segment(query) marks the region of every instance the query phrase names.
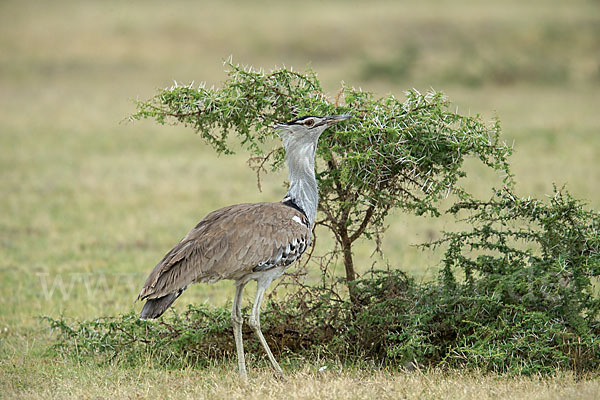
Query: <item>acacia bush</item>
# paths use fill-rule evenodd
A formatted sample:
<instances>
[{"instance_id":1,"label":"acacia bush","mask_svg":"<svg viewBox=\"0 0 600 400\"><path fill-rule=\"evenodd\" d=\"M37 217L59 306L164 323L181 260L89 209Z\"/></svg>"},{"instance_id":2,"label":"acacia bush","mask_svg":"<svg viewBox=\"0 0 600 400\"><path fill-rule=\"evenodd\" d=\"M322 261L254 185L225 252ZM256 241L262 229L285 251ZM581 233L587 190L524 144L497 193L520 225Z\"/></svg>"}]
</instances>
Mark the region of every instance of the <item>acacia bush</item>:
<instances>
[{"instance_id":1,"label":"acacia bush","mask_svg":"<svg viewBox=\"0 0 600 400\"><path fill-rule=\"evenodd\" d=\"M433 91L423 94L414 89L407 92L404 102L392 95L378 98L369 92L343 86L333 100L324 94L316 74L311 70L301 73L283 67L270 72L237 66L227 62L228 79L219 87L177 85L161 90L150 100L137 102L138 111L130 118L134 120L151 118L162 124L170 122L190 127L218 153L233 153L232 141L250 153L250 161L258 173L281 168L285 157L280 141L272 148L265 144L277 136L276 124L304 115L324 115L351 114L352 118L326 130L318 144L316 158L320 203L316 225L328 228L338 245L327 253L334 259L321 264L334 265L340 256L343 261L348 288L352 297L352 283L356 278L353 255L353 244L360 238L374 240L378 248L388 214L394 208L417 214L440 215L438 201L451 195L463 201L471 197L458 180L466 175L462 163L470 156L501 175L506 185L512 184L508 161L512 149L501 140L498 120L488 125L478 116L464 116L452 108L443 93Z\"/></svg>"},{"instance_id":2,"label":"acacia bush","mask_svg":"<svg viewBox=\"0 0 600 400\"><path fill-rule=\"evenodd\" d=\"M566 192L558 190L546 201L515 196L507 159L511 150L500 141L498 122L488 126L477 117L465 117L451 111L442 94L408 91L405 103L390 96L378 100L365 91L343 88L334 103L325 98L314 73L300 74L284 69L267 73L231 66L229 80L219 89L178 85L160 92L154 99L139 103L135 119L152 117L164 124L169 118L191 126L219 152L230 153L229 136L232 131L256 159L259 174L266 164L279 169L284 155L280 147L267 151L262 147L273 134L272 124L298 115L352 113L355 118L323 136L318 149L321 223L334 234L346 267L346 277L335 283L324 279L320 286L301 286L282 299L269 299L262 314L262 329L272 350L289 363L298 357L311 359L317 353L353 366L366 361L393 368L424 367L468 368L505 373L549 373L558 369L595 373L600 366L600 301L595 287L600 271L600 213L588 210ZM191 306L184 312L169 311L160 321L141 321L133 314L87 321L45 318L57 335L54 351L69 357L124 363L134 366L151 358L167 367L202 366L235 354L228 307ZM352 243L361 236L377 240L392 207L419 214L440 215L438 199L452 193L456 196L448 213L468 223L466 230L445 233L442 239L422 246L446 249L437 280L419 284L399 270L375 271L357 278L353 268ZM476 156L488 167L503 174L505 184L487 201L477 200L459 186L459 178L465 175L462 165L466 155ZM255 358L264 358L263 352L248 325L244 326L246 350ZM350 297L337 288L340 281L350 289ZM322 265L334 263L339 252L333 251L334 257Z\"/></svg>"}]
</instances>

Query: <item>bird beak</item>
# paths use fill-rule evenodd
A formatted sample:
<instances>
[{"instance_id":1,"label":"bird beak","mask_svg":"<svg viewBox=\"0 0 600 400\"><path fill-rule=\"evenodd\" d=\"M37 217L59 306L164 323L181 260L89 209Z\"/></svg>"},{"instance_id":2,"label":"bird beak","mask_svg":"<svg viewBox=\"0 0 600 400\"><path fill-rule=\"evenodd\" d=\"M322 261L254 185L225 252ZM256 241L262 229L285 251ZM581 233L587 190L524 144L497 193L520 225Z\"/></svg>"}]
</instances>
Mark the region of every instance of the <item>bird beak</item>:
<instances>
[{"instance_id":1,"label":"bird beak","mask_svg":"<svg viewBox=\"0 0 600 400\"><path fill-rule=\"evenodd\" d=\"M330 126L338 122L346 120L352 117L350 116L352 115L339 115L335 116L331 116L326 118L325 123L328 125L326 126Z\"/></svg>"}]
</instances>

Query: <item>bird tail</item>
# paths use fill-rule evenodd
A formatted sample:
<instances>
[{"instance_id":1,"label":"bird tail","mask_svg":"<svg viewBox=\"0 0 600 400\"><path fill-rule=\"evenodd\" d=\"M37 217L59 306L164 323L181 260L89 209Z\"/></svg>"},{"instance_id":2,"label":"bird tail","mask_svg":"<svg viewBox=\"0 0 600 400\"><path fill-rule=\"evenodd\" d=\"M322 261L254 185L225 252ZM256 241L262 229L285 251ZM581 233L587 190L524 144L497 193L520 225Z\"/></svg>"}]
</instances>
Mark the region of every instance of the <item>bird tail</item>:
<instances>
[{"instance_id":1,"label":"bird tail","mask_svg":"<svg viewBox=\"0 0 600 400\"><path fill-rule=\"evenodd\" d=\"M160 317L171 305L183 292L185 288L172 293L166 295L162 297L147 300L142 310L140 315L140 319L146 320L147 319L154 319Z\"/></svg>"}]
</instances>

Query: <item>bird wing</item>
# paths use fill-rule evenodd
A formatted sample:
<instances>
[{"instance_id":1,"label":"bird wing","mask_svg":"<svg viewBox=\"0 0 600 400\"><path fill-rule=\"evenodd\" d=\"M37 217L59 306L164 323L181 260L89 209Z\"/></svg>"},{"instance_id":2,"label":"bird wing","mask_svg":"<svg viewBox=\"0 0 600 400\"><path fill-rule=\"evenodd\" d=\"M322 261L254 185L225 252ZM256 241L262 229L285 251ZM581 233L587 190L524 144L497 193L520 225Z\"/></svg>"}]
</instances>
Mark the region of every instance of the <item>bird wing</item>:
<instances>
[{"instance_id":1,"label":"bird wing","mask_svg":"<svg viewBox=\"0 0 600 400\"><path fill-rule=\"evenodd\" d=\"M302 212L281 203L255 203L253 204L240 204L213 211L200 221L156 266L147 279L138 297L153 299L184 289L193 282L213 282L223 279L238 279L254 271L265 270L281 264L288 265L300 256L309 245L311 240L310 223Z\"/></svg>"}]
</instances>

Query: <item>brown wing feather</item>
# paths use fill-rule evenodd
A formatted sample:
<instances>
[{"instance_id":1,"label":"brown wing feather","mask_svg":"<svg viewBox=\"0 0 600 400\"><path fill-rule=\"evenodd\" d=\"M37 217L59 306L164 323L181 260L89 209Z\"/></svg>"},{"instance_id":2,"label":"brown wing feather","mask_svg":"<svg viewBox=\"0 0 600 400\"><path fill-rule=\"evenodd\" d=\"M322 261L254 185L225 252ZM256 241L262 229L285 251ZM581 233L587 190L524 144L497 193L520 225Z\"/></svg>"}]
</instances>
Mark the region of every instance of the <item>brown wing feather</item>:
<instances>
[{"instance_id":1,"label":"brown wing feather","mask_svg":"<svg viewBox=\"0 0 600 400\"><path fill-rule=\"evenodd\" d=\"M156 266L147 279L138 298L158 298L179 290L197 281L212 282L224 279L238 279L251 272L259 264L276 257L280 248L285 247L294 241L308 244L312 236L305 216L299 211L281 203L257 203L235 205L214 211L201 220Z\"/></svg>"}]
</instances>

